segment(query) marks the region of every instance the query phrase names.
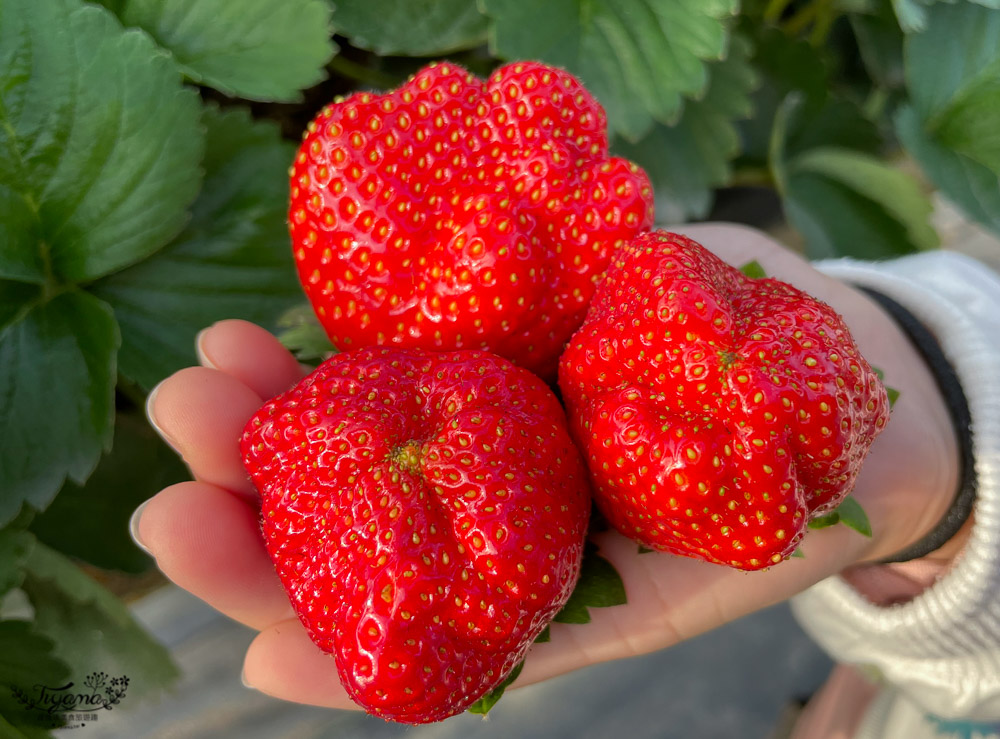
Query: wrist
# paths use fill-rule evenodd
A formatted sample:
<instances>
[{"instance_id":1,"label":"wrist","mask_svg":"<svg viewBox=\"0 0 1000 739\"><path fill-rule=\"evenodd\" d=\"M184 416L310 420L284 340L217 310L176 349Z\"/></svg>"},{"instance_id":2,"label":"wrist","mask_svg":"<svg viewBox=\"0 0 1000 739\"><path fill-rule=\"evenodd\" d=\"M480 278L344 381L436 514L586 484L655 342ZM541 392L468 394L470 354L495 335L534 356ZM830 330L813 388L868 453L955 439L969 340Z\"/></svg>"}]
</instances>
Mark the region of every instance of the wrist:
<instances>
[{"instance_id":1,"label":"wrist","mask_svg":"<svg viewBox=\"0 0 1000 739\"><path fill-rule=\"evenodd\" d=\"M910 336L886 310L871 297L857 293L857 321L851 326L862 352L869 362L884 371L886 384L900 392L885 431L876 441L858 479L854 495L865 508L872 522L873 537L859 559L864 562L874 562L893 557L913 546L936 528L947 514L960 487L961 469L960 446L955 424L937 377Z\"/></svg>"}]
</instances>

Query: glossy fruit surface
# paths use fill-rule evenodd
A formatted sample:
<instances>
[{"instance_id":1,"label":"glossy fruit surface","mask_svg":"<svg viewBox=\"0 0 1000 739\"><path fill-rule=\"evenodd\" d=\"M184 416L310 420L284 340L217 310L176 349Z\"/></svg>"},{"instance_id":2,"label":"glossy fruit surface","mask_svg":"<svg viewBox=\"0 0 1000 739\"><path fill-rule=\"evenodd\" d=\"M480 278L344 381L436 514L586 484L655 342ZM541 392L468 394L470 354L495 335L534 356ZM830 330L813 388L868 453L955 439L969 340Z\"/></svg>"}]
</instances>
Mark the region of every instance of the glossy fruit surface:
<instances>
[{"instance_id":1,"label":"glossy fruit surface","mask_svg":"<svg viewBox=\"0 0 1000 739\"><path fill-rule=\"evenodd\" d=\"M560 362L560 384L574 433L589 464L597 504L614 527L649 547L743 569L760 569L781 561L795 550L809 520L832 510L851 491L865 455L888 419L889 406L884 386L860 353L842 319L829 306L776 279L750 279L689 238L656 231L639 236L620 250L596 294L586 321L572 339Z\"/></svg>"},{"instance_id":2,"label":"glossy fruit surface","mask_svg":"<svg viewBox=\"0 0 1000 739\"><path fill-rule=\"evenodd\" d=\"M294 252L302 284L332 342L342 351L365 345L392 345L440 350L487 349L549 378L554 378L559 352L582 320L596 280L601 276L615 247L652 223L652 194L646 175L632 163L608 155L605 113L598 103L569 73L530 61L502 66L485 82L451 63L432 64L395 91L382 95L359 93L324 108L309 126L292 168L289 219Z\"/></svg>"},{"instance_id":3,"label":"glossy fruit surface","mask_svg":"<svg viewBox=\"0 0 1000 739\"><path fill-rule=\"evenodd\" d=\"M334 655L341 680L350 696L372 714L409 724L436 721L462 711L506 676L569 597L579 573L591 501L585 467L569 436L562 409L552 392L537 377L495 356L473 351L442 353L372 347L334 356L291 390L268 402L247 425L241 444L244 461L261 495L263 537L279 576L312 640L323 650Z\"/></svg>"}]
</instances>

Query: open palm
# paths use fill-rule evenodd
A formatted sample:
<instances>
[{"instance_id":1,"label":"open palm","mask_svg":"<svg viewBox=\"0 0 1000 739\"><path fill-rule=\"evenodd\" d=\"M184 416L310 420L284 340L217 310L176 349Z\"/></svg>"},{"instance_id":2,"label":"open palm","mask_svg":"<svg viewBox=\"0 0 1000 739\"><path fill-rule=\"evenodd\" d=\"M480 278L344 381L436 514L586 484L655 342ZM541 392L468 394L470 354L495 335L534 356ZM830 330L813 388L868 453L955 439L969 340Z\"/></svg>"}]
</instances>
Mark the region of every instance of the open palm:
<instances>
[{"instance_id":1,"label":"open palm","mask_svg":"<svg viewBox=\"0 0 1000 739\"><path fill-rule=\"evenodd\" d=\"M524 685L591 664L663 648L789 597L820 580L899 551L926 533L941 517L957 484L957 450L947 411L925 366L891 319L864 295L817 272L807 263L758 232L737 226L703 225L679 229L735 265L756 259L768 272L828 302L843 315L864 354L902 394L885 431L876 441L853 493L869 514L875 536L869 540L842 526L811 532L802 545L804 555L763 572L749 573L659 553L639 554L635 544L611 531L594 538L623 578L629 604L591 611L594 620L585 625L552 624L550 642L533 646L516 686ZM227 615L259 631L246 656L244 680L259 690L280 698L330 707L354 707L341 687L332 658L315 647L294 614L267 555L259 528L257 495L240 460L238 441L245 422L267 399L291 387L305 372L273 336L249 323L226 320L201 333L198 348L202 366L184 369L163 382L149 399L149 415L160 432L188 463L195 480L168 487L147 503L136 523L138 536L170 579Z\"/></svg>"}]
</instances>

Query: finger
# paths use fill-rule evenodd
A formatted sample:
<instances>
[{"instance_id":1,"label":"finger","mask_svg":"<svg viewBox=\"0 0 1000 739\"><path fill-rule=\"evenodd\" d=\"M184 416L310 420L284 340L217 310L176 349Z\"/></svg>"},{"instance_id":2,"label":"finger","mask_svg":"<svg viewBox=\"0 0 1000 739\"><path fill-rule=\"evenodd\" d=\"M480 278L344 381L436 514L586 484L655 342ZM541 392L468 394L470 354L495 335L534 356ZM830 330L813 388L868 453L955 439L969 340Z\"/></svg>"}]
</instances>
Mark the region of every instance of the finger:
<instances>
[{"instance_id":1,"label":"finger","mask_svg":"<svg viewBox=\"0 0 1000 739\"><path fill-rule=\"evenodd\" d=\"M233 619L257 629L264 628L293 615L288 598L280 584L261 537L257 512L248 503L217 487L199 482L185 482L166 488L144 505L135 524L136 536L156 560L158 566L169 579Z\"/></svg>"},{"instance_id":2,"label":"finger","mask_svg":"<svg viewBox=\"0 0 1000 739\"><path fill-rule=\"evenodd\" d=\"M147 414L151 423L165 440L182 456L196 479L249 496L257 495L242 462L238 446L243 427L264 402L258 394L239 380L221 371L200 367L192 367L181 370L165 380L151 393L147 402Z\"/></svg>"},{"instance_id":3,"label":"finger","mask_svg":"<svg viewBox=\"0 0 1000 739\"><path fill-rule=\"evenodd\" d=\"M300 621L293 619L278 623L262 631L249 646L244 663L243 679L246 684L266 694L285 700L324 707L358 709L357 705L349 698L340 682L333 656L323 652L310 640Z\"/></svg>"},{"instance_id":4,"label":"finger","mask_svg":"<svg viewBox=\"0 0 1000 739\"><path fill-rule=\"evenodd\" d=\"M213 325L200 333L196 342L196 347L200 363L206 367L219 370L234 377L253 390L262 398L269 399L287 390L300 380L304 374L299 364L292 354L284 348L275 336L255 324L240 320L224 320Z\"/></svg>"}]
</instances>

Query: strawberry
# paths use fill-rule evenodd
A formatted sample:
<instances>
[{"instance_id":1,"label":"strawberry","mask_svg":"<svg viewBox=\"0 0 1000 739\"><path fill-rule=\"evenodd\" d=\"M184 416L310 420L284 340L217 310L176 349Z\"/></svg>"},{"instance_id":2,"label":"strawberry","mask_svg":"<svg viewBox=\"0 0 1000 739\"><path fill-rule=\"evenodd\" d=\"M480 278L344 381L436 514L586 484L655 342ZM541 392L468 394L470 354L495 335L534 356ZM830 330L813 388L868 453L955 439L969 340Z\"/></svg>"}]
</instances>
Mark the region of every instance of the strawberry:
<instances>
[{"instance_id":1,"label":"strawberry","mask_svg":"<svg viewBox=\"0 0 1000 739\"><path fill-rule=\"evenodd\" d=\"M439 720L462 711L504 680L569 597L579 575L590 507L586 468L570 438L562 410L554 394L536 376L498 357L478 351L444 352L368 347L332 357L295 387L268 402L247 424L241 443L244 461L260 493L264 543L297 613L317 647L333 655L342 682L351 698L374 715L408 724Z\"/></svg>"},{"instance_id":2,"label":"strawberry","mask_svg":"<svg viewBox=\"0 0 1000 739\"><path fill-rule=\"evenodd\" d=\"M827 305L776 279L750 279L687 237L663 232L645 233L621 248L595 296L586 320L561 358L559 379L574 434L587 459L599 509L620 532L652 548L750 571L770 566L793 554L809 520L833 510L851 489L869 447L888 419L887 391L858 350L842 319Z\"/></svg>"},{"instance_id":3,"label":"strawberry","mask_svg":"<svg viewBox=\"0 0 1000 739\"><path fill-rule=\"evenodd\" d=\"M309 126L291 170L290 229L300 280L334 346L342 350L368 345L394 345L438 350L488 349L544 376L554 378L559 353L586 313L587 304L614 248L652 223L652 194L647 177L635 164L608 156L605 113L595 99L569 73L539 64L524 62L501 67L485 83L452 63L430 65L388 95L358 93L324 108Z\"/></svg>"}]
</instances>

